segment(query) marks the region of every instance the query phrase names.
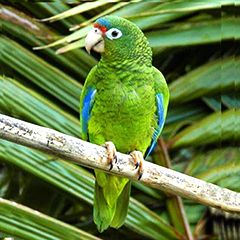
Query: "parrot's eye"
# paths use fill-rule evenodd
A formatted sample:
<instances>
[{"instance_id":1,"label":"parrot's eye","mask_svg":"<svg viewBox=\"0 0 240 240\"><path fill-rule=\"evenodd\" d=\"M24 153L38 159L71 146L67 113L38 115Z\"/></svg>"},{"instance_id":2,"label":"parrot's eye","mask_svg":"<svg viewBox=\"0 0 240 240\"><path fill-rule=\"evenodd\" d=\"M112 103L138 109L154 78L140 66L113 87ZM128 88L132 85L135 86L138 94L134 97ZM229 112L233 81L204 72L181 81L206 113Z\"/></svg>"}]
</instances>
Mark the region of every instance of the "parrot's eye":
<instances>
[{"instance_id":1,"label":"parrot's eye","mask_svg":"<svg viewBox=\"0 0 240 240\"><path fill-rule=\"evenodd\" d=\"M120 38L122 36L122 32L118 29L116 28L112 28L106 32L106 36L110 39L111 39L111 40Z\"/></svg>"}]
</instances>

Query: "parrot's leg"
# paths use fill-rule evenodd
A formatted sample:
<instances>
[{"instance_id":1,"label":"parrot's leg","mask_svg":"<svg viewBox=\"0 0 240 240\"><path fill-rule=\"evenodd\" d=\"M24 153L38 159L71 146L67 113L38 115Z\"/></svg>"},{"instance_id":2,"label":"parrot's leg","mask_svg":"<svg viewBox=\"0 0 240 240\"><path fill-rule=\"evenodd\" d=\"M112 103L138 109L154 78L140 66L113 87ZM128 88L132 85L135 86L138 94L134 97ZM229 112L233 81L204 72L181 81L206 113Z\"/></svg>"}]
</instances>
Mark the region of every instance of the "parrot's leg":
<instances>
[{"instance_id":1,"label":"parrot's leg","mask_svg":"<svg viewBox=\"0 0 240 240\"><path fill-rule=\"evenodd\" d=\"M113 167L113 161L114 159L116 163L117 162L116 151L117 153L115 145L114 146L113 142L109 141L107 143L106 141L104 145L107 151L107 155L109 166L110 164L110 169L109 169L110 171Z\"/></svg>"},{"instance_id":2,"label":"parrot's leg","mask_svg":"<svg viewBox=\"0 0 240 240\"><path fill-rule=\"evenodd\" d=\"M143 172L143 162L144 160L142 152L138 151L134 151L130 153L130 155L133 159L134 163L136 167L137 169L138 167L138 173L139 175L138 180L140 180L142 176Z\"/></svg>"}]
</instances>

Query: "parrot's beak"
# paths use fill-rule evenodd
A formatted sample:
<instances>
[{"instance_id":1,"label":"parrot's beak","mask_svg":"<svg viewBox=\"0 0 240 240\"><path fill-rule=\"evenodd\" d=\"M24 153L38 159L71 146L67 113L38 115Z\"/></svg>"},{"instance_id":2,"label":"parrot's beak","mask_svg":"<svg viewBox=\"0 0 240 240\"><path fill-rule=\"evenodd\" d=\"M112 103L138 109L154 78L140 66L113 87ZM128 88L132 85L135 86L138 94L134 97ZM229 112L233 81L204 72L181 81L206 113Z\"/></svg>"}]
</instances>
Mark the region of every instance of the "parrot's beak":
<instances>
[{"instance_id":1,"label":"parrot's beak","mask_svg":"<svg viewBox=\"0 0 240 240\"><path fill-rule=\"evenodd\" d=\"M91 50L93 50L100 53L104 52L104 40L102 34L102 33L99 29L95 28L93 28L87 35L85 39L85 47L88 53L90 54Z\"/></svg>"}]
</instances>

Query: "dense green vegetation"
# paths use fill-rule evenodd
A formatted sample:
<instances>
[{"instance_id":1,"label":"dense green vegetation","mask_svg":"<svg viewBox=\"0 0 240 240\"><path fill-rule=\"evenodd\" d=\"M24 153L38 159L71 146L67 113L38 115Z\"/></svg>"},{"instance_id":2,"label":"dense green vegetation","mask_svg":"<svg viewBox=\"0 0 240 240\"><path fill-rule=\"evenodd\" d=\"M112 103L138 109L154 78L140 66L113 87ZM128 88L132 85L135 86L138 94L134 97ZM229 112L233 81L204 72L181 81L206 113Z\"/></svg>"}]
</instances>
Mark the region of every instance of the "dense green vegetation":
<instances>
[{"instance_id":1,"label":"dense green vegetation","mask_svg":"<svg viewBox=\"0 0 240 240\"><path fill-rule=\"evenodd\" d=\"M169 85L171 96L169 110L161 141L150 161L239 192L240 152L239 148L240 134L240 67L239 45L240 29L239 6L236 1L222 0L222 8L219 0L141 1L129 2L113 1L109 3L98 1L78 5L79 1L28 1L0 0L0 72L0 113L48 127L75 136L81 137L78 111L81 88L89 71L99 59L99 55L89 56L83 48L83 40L93 21L101 15L112 14L125 17L134 22L144 31L153 49L154 55L153 64L162 71ZM195 202L174 197L137 183L133 183L132 196L126 223L120 230L108 230L102 234L98 233L92 219L92 210L94 177L92 171L32 149L0 140L0 238L11 236L21 239L37 240L50 239L123 239L192 239L187 227L197 239L214 239L211 228L207 228L209 216L208 208ZM46 46L41 50L32 50L40 46ZM10 201L22 204L18 206ZM39 19L47 19L40 23ZM52 47L45 48L48 43Z\"/></svg>"}]
</instances>

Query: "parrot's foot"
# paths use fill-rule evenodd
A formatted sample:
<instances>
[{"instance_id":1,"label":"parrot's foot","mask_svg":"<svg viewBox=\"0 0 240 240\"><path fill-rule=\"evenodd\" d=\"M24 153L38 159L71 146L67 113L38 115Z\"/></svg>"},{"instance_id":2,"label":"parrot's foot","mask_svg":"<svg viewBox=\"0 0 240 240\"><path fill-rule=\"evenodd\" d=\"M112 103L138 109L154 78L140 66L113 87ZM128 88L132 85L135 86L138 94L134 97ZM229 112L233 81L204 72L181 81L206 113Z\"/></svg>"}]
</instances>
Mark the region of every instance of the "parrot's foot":
<instances>
[{"instance_id":1,"label":"parrot's foot","mask_svg":"<svg viewBox=\"0 0 240 240\"><path fill-rule=\"evenodd\" d=\"M143 162L144 160L142 152L138 151L134 151L130 153L130 155L133 159L134 163L136 167L137 169L138 167L138 173L139 175L138 180L140 180L142 176L143 172Z\"/></svg>"},{"instance_id":2,"label":"parrot's foot","mask_svg":"<svg viewBox=\"0 0 240 240\"><path fill-rule=\"evenodd\" d=\"M108 141L107 143L106 141L104 145L107 151L107 156L108 162L110 166L109 172L113 167L113 161L114 159L116 163L117 162L117 158L116 153L117 152L114 144L112 143L114 142Z\"/></svg>"}]
</instances>

